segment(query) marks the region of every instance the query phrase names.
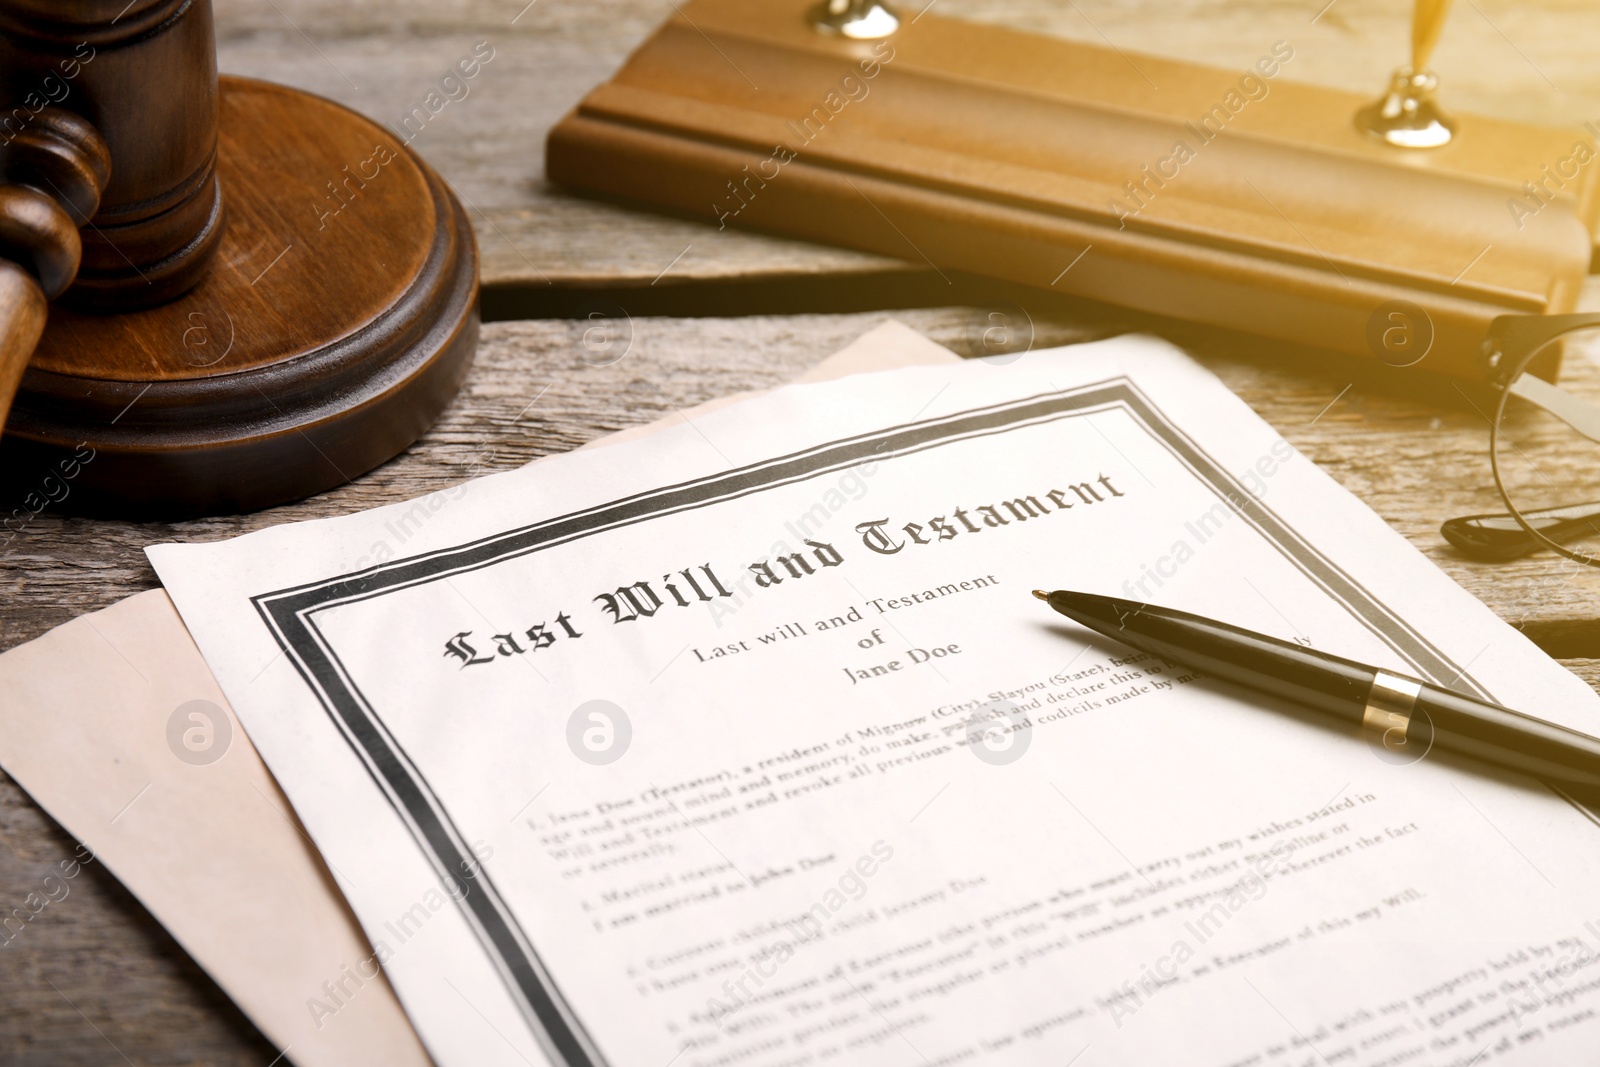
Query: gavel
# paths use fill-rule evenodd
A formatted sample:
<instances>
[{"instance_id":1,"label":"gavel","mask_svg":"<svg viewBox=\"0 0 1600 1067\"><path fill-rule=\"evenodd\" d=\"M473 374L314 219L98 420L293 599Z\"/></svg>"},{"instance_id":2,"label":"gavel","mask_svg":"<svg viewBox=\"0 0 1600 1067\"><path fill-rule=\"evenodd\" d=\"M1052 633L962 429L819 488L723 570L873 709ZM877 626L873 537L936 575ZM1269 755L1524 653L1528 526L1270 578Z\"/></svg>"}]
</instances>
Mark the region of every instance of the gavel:
<instances>
[{"instance_id":1,"label":"gavel","mask_svg":"<svg viewBox=\"0 0 1600 1067\"><path fill-rule=\"evenodd\" d=\"M79 272L82 248L76 217L85 221L97 213L110 171L109 149L93 125L70 112L46 106L30 116L29 126L0 142L0 222L0 427L4 422L25 369L45 328L46 302L65 293Z\"/></svg>"},{"instance_id":2,"label":"gavel","mask_svg":"<svg viewBox=\"0 0 1600 1067\"><path fill-rule=\"evenodd\" d=\"M0 286L0 338L0 424L45 325L45 303L69 291L88 310L111 311L153 306L179 296L199 282L217 249L222 227L222 198L216 178L217 81L210 5L167 0L93 0L64 4L38 0L0 2L0 96L9 106L0 123Z\"/></svg>"},{"instance_id":3,"label":"gavel","mask_svg":"<svg viewBox=\"0 0 1600 1067\"><path fill-rule=\"evenodd\" d=\"M326 100L269 83L218 76L210 0L0 0L0 426L0 489L16 500L70 459L74 466L71 507L95 513L169 517L263 508L342 484L402 451L430 426L460 385L475 347L477 252L464 212L446 185L389 130Z\"/></svg>"}]
</instances>

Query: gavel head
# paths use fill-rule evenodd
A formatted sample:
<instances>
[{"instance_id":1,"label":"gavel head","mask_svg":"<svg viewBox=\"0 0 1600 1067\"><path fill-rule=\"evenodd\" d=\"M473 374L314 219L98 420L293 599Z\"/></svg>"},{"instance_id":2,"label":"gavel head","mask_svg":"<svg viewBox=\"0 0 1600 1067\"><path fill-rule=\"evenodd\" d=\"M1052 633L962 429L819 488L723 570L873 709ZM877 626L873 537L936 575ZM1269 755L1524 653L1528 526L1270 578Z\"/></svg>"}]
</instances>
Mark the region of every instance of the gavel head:
<instances>
[{"instance_id":1,"label":"gavel head","mask_svg":"<svg viewBox=\"0 0 1600 1067\"><path fill-rule=\"evenodd\" d=\"M206 0L0 0L0 168L0 181L40 187L34 168L54 166L39 151L53 140L50 112L69 112L87 121L109 152L110 174L92 214L84 215L82 193L44 187L81 228L81 263L67 300L92 311L114 311L151 307L179 296L199 283L217 250L223 227L222 195L217 180L217 76L211 4Z\"/></svg>"},{"instance_id":2,"label":"gavel head","mask_svg":"<svg viewBox=\"0 0 1600 1067\"><path fill-rule=\"evenodd\" d=\"M35 279L45 299L53 300L67 290L75 278L81 259L80 225L95 216L110 173L109 149L93 126L79 115L51 106L31 115L26 127L0 142L0 223L0 257L16 263Z\"/></svg>"},{"instance_id":3,"label":"gavel head","mask_svg":"<svg viewBox=\"0 0 1600 1067\"><path fill-rule=\"evenodd\" d=\"M82 512L165 518L269 507L341 485L403 451L433 423L463 381L477 339L477 247L463 208L442 180L391 131L328 100L268 82L217 76L210 0L0 0L0 426L0 496L38 511L40 477L70 477L70 497L48 503Z\"/></svg>"}]
</instances>

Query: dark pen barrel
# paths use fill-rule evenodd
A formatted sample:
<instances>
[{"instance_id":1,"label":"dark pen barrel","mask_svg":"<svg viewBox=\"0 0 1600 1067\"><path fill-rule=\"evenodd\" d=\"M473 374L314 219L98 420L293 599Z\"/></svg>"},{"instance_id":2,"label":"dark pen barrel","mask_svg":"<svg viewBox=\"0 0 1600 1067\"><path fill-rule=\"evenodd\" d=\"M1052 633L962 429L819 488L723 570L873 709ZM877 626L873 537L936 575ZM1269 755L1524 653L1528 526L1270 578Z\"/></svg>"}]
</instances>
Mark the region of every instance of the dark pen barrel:
<instances>
[{"instance_id":1,"label":"dark pen barrel","mask_svg":"<svg viewBox=\"0 0 1600 1067\"><path fill-rule=\"evenodd\" d=\"M1430 746L1478 759L1543 779L1585 799L1600 797L1600 741L1565 728L1431 685L1422 686L1406 732L1407 742L1426 751Z\"/></svg>"},{"instance_id":2,"label":"dark pen barrel","mask_svg":"<svg viewBox=\"0 0 1600 1067\"><path fill-rule=\"evenodd\" d=\"M1129 646L1196 669L1214 677L1264 691L1360 724L1376 671L1369 667L1203 617L1106 597L1090 597L1059 591L1048 594L1047 603L1060 613Z\"/></svg>"},{"instance_id":3,"label":"dark pen barrel","mask_svg":"<svg viewBox=\"0 0 1600 1067\"><path fill-rule=\"evenodd\" d=\"M1034 593L1061 614L1126 645L1196 669L1211 676L1263 691L1367 727L1392 751L1427 752L1437 748L1535 777L1600 810L1600 739L1475 698L1189 613L1112 597L1062 590Z\"/></svg>"}]
</instances>

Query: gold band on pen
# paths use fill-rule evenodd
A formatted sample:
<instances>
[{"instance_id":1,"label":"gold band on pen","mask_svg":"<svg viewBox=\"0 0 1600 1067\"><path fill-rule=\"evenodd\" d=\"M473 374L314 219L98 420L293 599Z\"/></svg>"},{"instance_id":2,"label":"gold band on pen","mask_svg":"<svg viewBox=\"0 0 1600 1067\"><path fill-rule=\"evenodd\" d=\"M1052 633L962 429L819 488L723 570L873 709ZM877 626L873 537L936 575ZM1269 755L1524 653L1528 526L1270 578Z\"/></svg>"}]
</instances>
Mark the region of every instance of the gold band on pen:
<instances>
[{"instance_id":1,"label":"gold band on pen","mask_svg":"<svg viewBox=\"0 0 1600 1067\"><path fill-rule=\"evenodd\" d=\"M1397 729L1403 737L1410 725L1411 715L1421 691L1421 682L1378 671L1375 676L1367 697L1363 715L1363 726L1385 735Z\"/></svg>"}]
</instances>

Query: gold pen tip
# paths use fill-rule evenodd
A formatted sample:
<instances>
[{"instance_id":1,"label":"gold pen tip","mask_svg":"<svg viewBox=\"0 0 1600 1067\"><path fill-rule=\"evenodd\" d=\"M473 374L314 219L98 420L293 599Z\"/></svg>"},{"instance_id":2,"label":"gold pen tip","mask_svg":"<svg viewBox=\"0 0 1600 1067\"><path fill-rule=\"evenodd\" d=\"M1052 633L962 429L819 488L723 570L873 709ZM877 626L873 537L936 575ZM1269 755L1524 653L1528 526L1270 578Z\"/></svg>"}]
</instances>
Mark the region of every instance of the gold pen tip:
<instances>
[{"instance_id":1,"label":"gold pen tip","mask_svg":"<svg viewBox=\"0 0 1600 1067\"><path fill-rule=\"evenodd\" d=\"M1047 601L1049 598L1049 593L1043 590L1036 589L1031 592L1038 599Z\"/></svg>"}]
</instances>

